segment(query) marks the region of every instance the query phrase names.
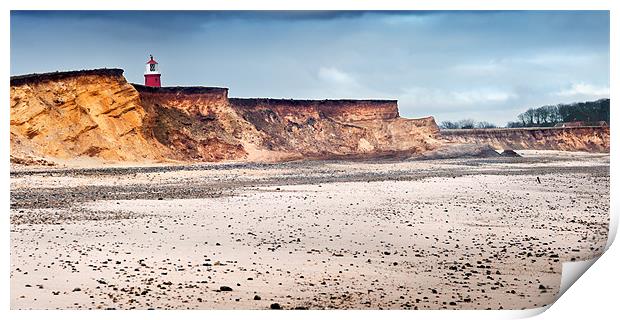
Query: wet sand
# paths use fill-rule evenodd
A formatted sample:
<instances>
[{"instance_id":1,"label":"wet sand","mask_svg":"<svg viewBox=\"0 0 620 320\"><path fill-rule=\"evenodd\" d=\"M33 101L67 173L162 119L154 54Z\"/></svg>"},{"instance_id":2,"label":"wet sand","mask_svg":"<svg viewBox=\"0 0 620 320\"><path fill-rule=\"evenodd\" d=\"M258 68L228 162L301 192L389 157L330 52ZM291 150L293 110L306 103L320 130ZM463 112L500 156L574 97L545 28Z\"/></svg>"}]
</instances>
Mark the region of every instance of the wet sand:
<instances>
[{"instance_id":1,"label":"wet sand","mask_svg":"<svg viewBox=\"0 0 620 320\"><path fill-rule=\"evenodd\" d=\"M606 242L609 217L609 155L550 151L520 151L522 158L498 158L409 161L313 161L272 164L229 164L70 169L14 167L11 173L11 309L23 309L287 309L522 309L539 307L553 302L560 286L561 262L586 260L601 254Z\"/></svg>"}]
</instances>

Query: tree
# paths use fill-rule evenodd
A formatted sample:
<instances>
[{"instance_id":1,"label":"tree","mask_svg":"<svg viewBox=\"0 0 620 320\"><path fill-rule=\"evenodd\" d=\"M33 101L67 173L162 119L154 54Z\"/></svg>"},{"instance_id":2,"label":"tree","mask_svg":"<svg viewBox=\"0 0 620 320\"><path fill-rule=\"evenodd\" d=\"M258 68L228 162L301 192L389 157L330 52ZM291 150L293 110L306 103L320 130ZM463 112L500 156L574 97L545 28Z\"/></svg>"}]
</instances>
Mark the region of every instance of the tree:
<instances>
[{"instance_id":1,"label":"tree","mask_svg":"<svg viewBox=\"0 0 620 320\"><path fill-rule=\"evenodd\" d=\"M534 117L535 112L533 108L530 108L524 112L524 114L526 121L526 125L528 126L532 126L534 123Z\"/></svg>"},{"instance_id":2,"label":"tree","mask_svg":"<svg viewBox=\"0 0 620 320\"><path fill-rule=\"evenodd\" d=\"M516 121L518 122L509 122L506 124L506 128L520 128L524 126L522 122L520 121Z\"/></svg>"},{"instance_id":3,"label":"tree","mask_svg":"<svg viewBox=\"0 0 620 320\"><path fill-rule=\"evenodd\" d=\"M464 129L485 128L498 128L495 124L485 121L477 122L471 119L464 119L459 121L453 122L455 121L443 121L438 125L442 129Z\"/></svg>"},{"instance_id":4,"label":"tree","mask_svg":"<svg viewBox=\"0 0 620 320\"><path fill-rule=\"evenodd\" d=\"M549 125L553 125L559 122L561 122L561 119L558 112L558 107L554 105L547 105L547 106L540 107L546 111L544 111L546 115L545 124Z\"/></svg>"},{"instance_id":5,"label":"tree","mask_svg":"<svg viewBox=\"0 0 620 320\"><path fill-rule=\"evenodd\" d=\"M526 113L522 113L517 116L517 117L521 125L520 126L520 127L524 127L529 125L529 123L526 115L524 114Z\"/></svg>"},{"instance_id":6,"label":"tree","mask_svg":"<svg viewBox=\"0 0 620 320\"><path fill-rule=\"evenodd\" d=\"M474 120L470 119L463 119L458 122L458 127L462 129L471 129L475 128L476 124L476 123Z\"/></svg>"},{"instance_id":7,"label":"tree","mask_svg":"<svg viewBox=\"0 0 620 320\"><path fill-rule=\"evenodd\" d=\"M448 121L442 121L439 126L442 129L458 129L459 127L457 123L456 122Z\"/></svg>"},{"instance_id":8,"label":"tree","mask_svg":"<svg viewBox=\"0 0 620 320\"><path fill-rule=\"evenodd\" d=\"M540 126L543 122L543 121L546 117L542 108L535 108L537 109L533 109L533 113L534 123L538 126Z\"/></svg>"},{"instance_id":9,"label":"tree","mask_svg":"<svg viewBox=\"0 0 620 320\"><path fill-rule=\"evenodd\" d=\"M494 124L486 121L481 121L476 124L476 128L486 129L489 128L496 128L498 127Z\"/></svg>"},{"instance_id":10,"label":"tree","mask_svg":"<svg viewBox=\"0 0 620 320\"><path fill-rule=\"evenodd\" d=\"M587 124L602 121L609 122L610 108L610 99L601 99L596 101L582 102L569 104L547 105L536 108L531 108L518 115L517 118L521 126L525 127L540 126L552 126L558 123L565 122L570 122L581 121ZM506 125L516 127L517 123L511 122Z\"/></svg>"}]
</instances>

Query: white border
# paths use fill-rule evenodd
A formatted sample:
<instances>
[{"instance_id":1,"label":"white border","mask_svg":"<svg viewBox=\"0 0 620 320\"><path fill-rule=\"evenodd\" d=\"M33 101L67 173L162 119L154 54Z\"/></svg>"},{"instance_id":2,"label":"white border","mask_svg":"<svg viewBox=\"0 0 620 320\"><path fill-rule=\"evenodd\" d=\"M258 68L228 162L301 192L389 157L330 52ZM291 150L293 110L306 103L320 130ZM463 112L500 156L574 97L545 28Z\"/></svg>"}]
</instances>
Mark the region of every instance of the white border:
<instances>
[{"instance_id":1,"label":"white border","mask_svg":"<svg viewBox=\"0 0 620 320\"><path fill-rule=\"evenodd\" d=\"M611 97L618 91L618 76L620 72L617 62L620 13L618 7L620 1L604 0L583 1L579 0L500 0L437 0L414 3L410 1L388 0L378 1L344 0L285 1L271 0L202 1L182 0L167 1L159 0L108 0L104 1L88 0L81 1L69 0L22 0L18 2L0 1L3 31L0 35L4 50L2 56L5 62L0 65L4 74L2 96L3 106L0 110L2 125L0 151L2 158L2 192L0 198L5 210L1 221L5 233L1 239L3 264L1 265L2 283L1 300L3 304L4 319L44 318L49 319L80 319L87 317L94 319L107 319L111 317L165 319L174 317L185 319L203 319L207 317L228 318L254 318L287 319L291 317L306 319L321 317L334 318L375 318L379 317L406 318L421 316L425 318L445 319L455 317L466 319L492 319L531 316L544 310L508 311L306 311L163 311L159 312L145 311L10 311L9 286L9 155L9 109L6 103L9 99L10 49L10 10L216 10L429 10L611 10ZM589 317L597 315L607 318L616 312L618 287L620 283L619 270L620 249L616 245L611 247L574 286L543 314L542 318L558 318ZM612 181L611 188L612 200L611 207L612 223L609 233L615 235L618 219L619 197L617 161L619 152L616 141L620 138L615 128L619 125L619 113L613 96L611 119L611 171Z\"/></svg>"}]
</instances>

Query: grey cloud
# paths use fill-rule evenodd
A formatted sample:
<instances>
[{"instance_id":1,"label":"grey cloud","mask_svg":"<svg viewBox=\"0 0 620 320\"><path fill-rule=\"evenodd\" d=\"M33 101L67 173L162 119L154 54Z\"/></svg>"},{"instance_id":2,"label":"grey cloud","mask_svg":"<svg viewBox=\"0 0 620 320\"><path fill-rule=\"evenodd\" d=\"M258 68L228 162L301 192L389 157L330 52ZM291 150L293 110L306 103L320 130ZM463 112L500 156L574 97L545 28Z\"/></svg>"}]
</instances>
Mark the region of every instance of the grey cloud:
<instances>
[{"instance_id":1,"label":"grey cloud","mask_svg":"<svg viewBox=\"0 0 620 320\"><path fill-rule=\"evenodd\" d=\"M144 59L152 52L161 64L164 85L208 85L229 87L231 96L258 96L288 98L398 98L402 116L436 115L438 121L477 118L502 124L513 119L519 111L540 104L564 102L569 99L593 99L604 93L602 89L609 88L609 13L603 11L503 12L212 12L11 12L11 74L97 67L121 67L130 81L141 82ZM46 59L39 59L43 51Z\"/></svg>"}]
</instances>

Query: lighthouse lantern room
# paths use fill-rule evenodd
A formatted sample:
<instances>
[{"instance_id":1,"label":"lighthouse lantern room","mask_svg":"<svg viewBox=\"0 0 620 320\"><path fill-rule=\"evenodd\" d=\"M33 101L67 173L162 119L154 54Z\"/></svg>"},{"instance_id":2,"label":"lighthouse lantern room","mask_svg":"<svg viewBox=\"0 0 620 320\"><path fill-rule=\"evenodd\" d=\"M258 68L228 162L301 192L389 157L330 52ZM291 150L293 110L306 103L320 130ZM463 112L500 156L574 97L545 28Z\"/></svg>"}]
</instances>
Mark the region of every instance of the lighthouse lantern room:
<instances>
[{"instance_id":1,"label":"lighthouse lantern room","mask_svg":"<svg viewBox=\"0 0 620 320\"><path fill-rule=\"evenodd\" d=\"M146 65L146 69L144 74L145 80L145 84L146 86L155 87L161 87L161 81L160 79L161 75L159 71L158 64L155 60L154 60L152 55L150 55L150 59L147 63Z\"/></svg>"}]
</instances>

